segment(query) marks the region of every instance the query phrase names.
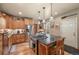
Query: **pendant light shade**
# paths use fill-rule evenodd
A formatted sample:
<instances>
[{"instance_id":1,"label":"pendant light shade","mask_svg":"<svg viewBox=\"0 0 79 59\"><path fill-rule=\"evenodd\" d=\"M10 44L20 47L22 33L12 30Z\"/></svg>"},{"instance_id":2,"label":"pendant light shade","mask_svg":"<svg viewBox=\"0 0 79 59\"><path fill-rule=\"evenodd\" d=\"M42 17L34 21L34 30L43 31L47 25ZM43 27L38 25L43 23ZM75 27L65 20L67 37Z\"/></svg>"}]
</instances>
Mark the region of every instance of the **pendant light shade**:
<instances>
[{"instance_id":1,"label":"pendant light shade","mask_svg":"<svg viewBox=\"0 0 79 59\"><path fill-rule=\"evenodd\" d=\"M53 16L51 16L49 20L52 21L53 20Z\"/></svg>"},{"instance_id":2,"label":"pendant light shade","mask_svg":"<svg viewBox=\"0 0 79 59\"><path fill-rule=\"evenodd\" d=\"M47 7L43 7L43 21L41 22L45 23L45 8Z\"/></svg>"},{"instance_id":3,"label":"pendant light shade","mask_svg":"<svg viewBox=\"0 0 79 59\"><path fill-rule=\"evenodd\" d=\"M38 12L38 24L40 24L41 17L40 12L39 10Z\"/></svg>"},{"instance_id":4,"label":"pendant light shade","mask_svg":"<svg viewBox=\"0 0 79 59\"><path fill-rule=\"evenodd\" d=\"M51 6L51 17L52 15L52 3L50 4Z\"/></svg>"},{"instance_id":5,"label":"pendant light shade","mask_svg":"<svg viewBox=\"0 0 79 59\"><path fill-rule=\"evenodd\" d=\"M38 11L38 21L41 25L41 23L45 24L45 23L54 21L53 18L54 18L53 15L52 10L53 12L52 8L53 9L52 5L53 6L51 2L50 4L50 16L48 20L49 21L45 20L45 11L46 7L42 7L43 11L43 17L42 19L40 11Z\"/></svg>"},{"instance_id":6,"label":"pendant light shade","mask_svg":"<svg viewBox=\"0 0 79 59\"><path fill-rule=\"evenodd\" d=\"M51 15L49 19L49 21L52 21L53 20L52 9L52 3L50 4L51 8L50 11L51 9Z\"/></svg>"},{"instance_id":7,"label":"pendant light shade","mask_svg":"<svg viewBox=\"0 0 79 59\"><path fill-rule=\"evenodd\" d=\"M40 10L39 12L38 10L38 19L41 20Z\"/></svg>"}]
</instances>

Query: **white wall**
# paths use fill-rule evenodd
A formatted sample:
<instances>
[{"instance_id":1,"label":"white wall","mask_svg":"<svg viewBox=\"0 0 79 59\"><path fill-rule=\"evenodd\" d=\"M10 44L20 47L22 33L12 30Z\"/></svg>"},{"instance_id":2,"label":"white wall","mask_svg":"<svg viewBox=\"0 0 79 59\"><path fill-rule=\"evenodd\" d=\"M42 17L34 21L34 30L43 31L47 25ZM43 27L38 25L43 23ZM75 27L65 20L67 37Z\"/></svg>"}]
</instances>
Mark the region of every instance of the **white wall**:
<instances>
[{"instance_id":1,"label":"white wall","mask_svg":"<svg viewBox=\"0 0 79 59\"><path fill-rule=\"evenodd\" d=\"M69 15L76 13L79 15L79 9L75 9L77 10L72 10L59 16L55 18L57 24L61 25L61 21L62 21L61 17ZM60 31L60 36L61 34L61 29Z\"/></svg>"},{"instance_id":2,"label":"white wall","mask_svg":"<svg viewBox=\"0 0 79 59\"><path fill-rule=\"evenodd\" d=\"M79 14L77 17L77 42L78 44L77 43L79 49Z\"/></svg>"},{"instance_id":3,"label":"white wall","mask_svg":"<svg viewBox=\"0 0 79 59\"><path fill-rule=\"evenodd\" d=\"M59 16L55 18L56 22L58 22L61 26L61 21L62 21L61 17L69 15L76 13L77 13L77 41L78 45L77 43L79 49L79 9L75 9L77 10L72 10ZM61 35L62 37L61 31L60 29L59 35ZM73 44L72 42L71 44Z\"/></svg>"}]
</instances>

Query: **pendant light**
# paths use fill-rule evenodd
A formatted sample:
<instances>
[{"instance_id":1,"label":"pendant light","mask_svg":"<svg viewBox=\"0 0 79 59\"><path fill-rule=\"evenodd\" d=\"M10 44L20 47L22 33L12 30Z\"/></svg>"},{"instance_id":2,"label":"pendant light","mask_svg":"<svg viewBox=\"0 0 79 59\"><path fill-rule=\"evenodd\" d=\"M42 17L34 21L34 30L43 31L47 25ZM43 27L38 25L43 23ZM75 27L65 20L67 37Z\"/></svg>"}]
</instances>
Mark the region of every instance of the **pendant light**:
<instances>
[{"instance_id":1,"label":"pendant light","mask_svg":"<svg viewBox=\"0 0 79 59\"><path fill-rule=\"evenodd\" d=\"M40 11L38 11L38 24L41 24L41 18Z\"/></svg>"},{"instance_id":2,"label":"pendant light","mask_svg":"<svg viewBox=\"0 0 79 59\"><path fill-rule=\"evenodd\" d=\"M43 18L42 22L45 23L45 7L43 7Z\"/></svg>"},{"instance_id":3,"label":"pendant light","mask_svg":"<svg viewBox=\"0 0 79 59\"><path fill-rule=\"evenodd\" d=\"M38 19L41 20L40 10L39 12L38 10Z\"/></svg>"},{"instance_id":4,"label":"pendant light","mask_svg":"<svg viewBox=\"0 0 79 59\"><path fill-rule=\"evenodd\" d=\"M52 21L53 20L52 9L52 2L50 5L51 7L50 12L51 10L51 15L49 19L49 21Z\"/></svg>"}]
</instances>

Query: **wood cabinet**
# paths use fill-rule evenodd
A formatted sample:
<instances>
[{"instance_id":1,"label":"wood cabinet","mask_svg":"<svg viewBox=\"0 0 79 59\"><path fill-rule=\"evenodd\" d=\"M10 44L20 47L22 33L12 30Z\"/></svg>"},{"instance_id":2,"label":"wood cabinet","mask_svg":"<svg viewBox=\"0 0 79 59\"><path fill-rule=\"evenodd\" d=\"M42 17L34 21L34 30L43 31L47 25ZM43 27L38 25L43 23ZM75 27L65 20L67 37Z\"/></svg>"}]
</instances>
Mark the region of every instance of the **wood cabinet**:
<instances>
[{"instance_id":1,"label":"wood cabinet","mask_svg":"<svg viewBox=\"0 0 79 59\"><path fill-rule=\"evenodd\" d=\"M10 21L9 23L10 19L9 20L10 16L6 15L7 14L2 13L1 18L4 18L2 19L4 22L5 26L2 27L9 28L9 25Z\"/></svg>"},{"instance_id":2,"label":"wood cabinet","mask_svg":"<svg viewBox=\"0 0 79 59\"><path fill-rule=\"evenodd\" d=\"M39 53L37 54L42 55L64 55L64 39L62 38L60 38L54 42L50 44L45 44L39 41L38 46L38 51Z\"/></svg>"},{"instance_id":3,"label":"wood cabinet","mask_svg":"<svg viewBox=\"0 0 79 59\"><path fill-rule=\"evenodd\" d=\"M4 13L1 13L0 11L0 18L4 18L2 19L6 22L4 22L5 26L3 26L4 29L8 28L6 29L10 28L11 30L12 26L12 22L13 24L12 20L12 16L8 15ZM1 27L1 29L2 29L2 28Z\"/></svg>"},{"instance_id":4,"label":"wood cabinet","mask_svg":"<svg viewBox=\"0 0 79 59\"><path fill-rule=\"evenodd\" d=\"M33 20L30 18L21 18L20 16L20 18L9 15L2 12L0 12L0 17L3 17L5 20L6 27L4 28L13 29L20 29L25 28L25 24L26 25L32 24L31 25L33 24ZM3 27L4 27L4 26L3 25Z\"/></svg>"},{"instance_id":5,"label":"wood cabinet","mask_svg":"<svg viewBox=\"0 0 79 59\"><path fill-rule=\"evenodd\" d=\"M31 25L33 24L33 20L31 19L26 19L22 20L24 19L21 19L17 20L13 20L13 27L14 29L18 29L25 28L25 24L26 25L32 24Z\"/></svg>"},{"instance_id":6,"label":"wood cabinet","mask_svg":"<svg viewBox=\"0 0 79 59\"><path fill-rule=\"evenodd\" d=\"M49 51L49 46L45 45L44 44L39 42L38 48L39 46L38 52L39 50L39 55L48 55Z\"/></svg>"},{"instance_id":7,"label":"wood cabinet","mask_svg":"<svg viewBox=\"0 0 79 59\"><path fill-rule=\"evenodd\" d=\"M23 29L25 26L24 20L13 20L13 29Z\"/></svg>"},{"instance_id":8,"label":"wood cabinet","mask_svg":"<svg viewBox=\"0 0 79 59\"><path fill-rule=\"evenodd\" d=\"M26 42L26 38L25 34L16 34L12 35L11 39L12 37L12 44L18 44L16 43Z\"/></svg>"},{"instance_id":9,"label":"wood cabinet","mask_svg":"<svg viewBox=\"0 0 79 59\"><path fill-rule=\"evenodd\" d=\"M0 34L0 55L3 54L3 43L2 38L3 40L3 34Z\"/></svg>"},{"instance_id":10,"label":"wood cabinet","mask_svg":"<svg viewBox=\"0 0 79 59\"><path fill-rule=\"evenodd\" d=\"M0 52L1 56L3 54L9 54L9 45L7 44L9 44L7 35L4 34L6 33L1 33L0 36Z\"/></svg>"},{"instance_id":11,"label":"wood cabinet","mask_svg":"<svg viewBox=\"0 0 79 59\"><path fill-rule=\"evenodd\" d=\"M9 54L10 49L9 48L9 43L10 45L9 39L7 33L4 33L3 36L3 54L5 55ZM10 46L10 48L11 48L11 47Z\"/></svg>"},{"instance_id":12,"label":"wood cabinet","mask_svg":"<svg viewBox=\"0 0 79 59\"><path fill-rule=\"evenodd\" d=\"M32 26L33 22L33 19L24 19L25 21L25 25L27 25L31 24Z\"/></svg>"},{"instance_id":13,"label":"wood cabinet","mask_svg":"<svg viewBox=\"0 0 79 59\"><path fill-rule=\"evenodd\" d=\"M9 29L13 29L13 23L14 25L12 18L12 16L10 16L7 22L8 23L8 27Z\"/></svg>"}]
</instances>

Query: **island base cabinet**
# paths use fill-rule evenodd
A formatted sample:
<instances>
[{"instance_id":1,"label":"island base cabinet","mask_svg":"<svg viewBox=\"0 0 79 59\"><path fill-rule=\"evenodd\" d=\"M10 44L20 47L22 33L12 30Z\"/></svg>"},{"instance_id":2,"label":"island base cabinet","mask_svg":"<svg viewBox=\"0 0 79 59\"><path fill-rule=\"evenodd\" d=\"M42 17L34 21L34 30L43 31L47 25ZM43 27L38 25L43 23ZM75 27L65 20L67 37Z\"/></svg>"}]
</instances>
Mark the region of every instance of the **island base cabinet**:
<instances>
[{"instance_id":1,"label":"island base cabinet","mask_svg":"<svg viewBox=\"0 0 79 59\"><path fill-rule=\"evenodd\" d=\"M38 51L39 53L37 54L42 55L48 55L48 47L41 43L39 43L38 47Z\"/></svg>"},{"instance_id":2,"label":"island base cabinet","mask_svg":"<svg viewBox=\"0 0 79 59\"><path fill-rule=\"evenodd\" d=\"M64 39L59 40L61 39L56 40L58 41L51 43L53 44L44 44L44 43L39 41L38 46L38 54L41 55L64 55Z\"/></svg>"}]
</instances>

